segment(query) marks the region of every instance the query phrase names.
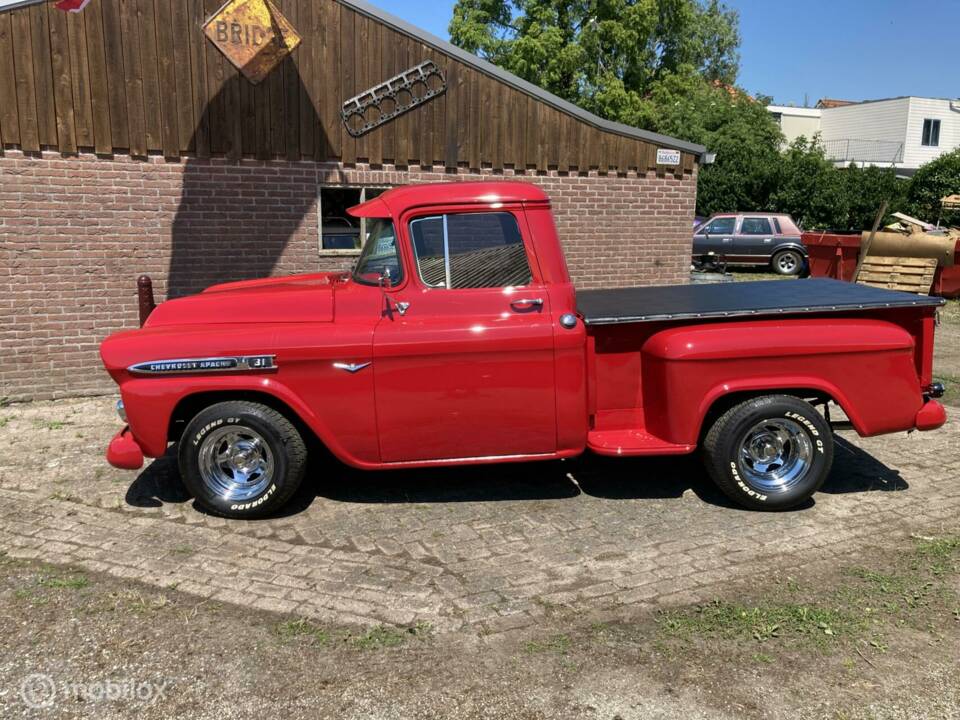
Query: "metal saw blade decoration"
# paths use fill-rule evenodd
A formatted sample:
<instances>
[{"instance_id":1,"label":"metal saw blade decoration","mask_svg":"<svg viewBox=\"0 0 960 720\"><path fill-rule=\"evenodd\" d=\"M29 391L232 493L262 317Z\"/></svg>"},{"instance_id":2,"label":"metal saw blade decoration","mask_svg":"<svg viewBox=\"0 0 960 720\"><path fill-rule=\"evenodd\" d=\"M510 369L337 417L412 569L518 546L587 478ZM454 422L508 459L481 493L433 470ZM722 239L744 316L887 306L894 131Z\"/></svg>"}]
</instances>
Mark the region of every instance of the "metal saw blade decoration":
<instances>
[{"instance_id":1,"label":"metal saw blade decoration","mask_svg":"<svg viewBox=\"0 0 960 720\"><path fill-rule=\"evenodd\" d=\"M375 128L445 92L446 83L444 74L433 61L427 60L368 90L344 102L340 115L349 134L353 137L358 137Z\"/></svg>"}]
</instances>

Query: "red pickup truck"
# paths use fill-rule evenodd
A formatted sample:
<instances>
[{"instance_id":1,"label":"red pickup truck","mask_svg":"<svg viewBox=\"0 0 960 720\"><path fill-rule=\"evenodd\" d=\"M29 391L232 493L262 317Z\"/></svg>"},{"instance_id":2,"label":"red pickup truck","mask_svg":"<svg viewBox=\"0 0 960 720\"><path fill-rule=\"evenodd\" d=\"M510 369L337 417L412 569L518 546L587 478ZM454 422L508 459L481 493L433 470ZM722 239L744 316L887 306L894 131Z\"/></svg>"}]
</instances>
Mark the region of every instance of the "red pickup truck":
<instances>
[{"instance_id":1,"label":"red pickup truck","mask_svg":"<svg viewBox=\"0 0 960 720\"><path fill-rule=\"evenodd\" d=\"M707 471L727 495L744 506L759 509L789 509L819 489L832 464L833 438L828 403L838 404L860 435L935 429L945 422L941 385L932 380L934 317L941 300L826 280L615 289L574 292L546 196L535 186L515 181L410 186L393 189L349 212L367 219L367 241L352 273L325 273L228 283L156 306L141 329L116 333L102 342L101 359L122 393L118 408L127 425L111 442L106 457L116 467L137 468L176 441L181 477L200 505L223 516L247 518L273 513L289 499L304 478L308 445L318 441L343 463L366 470L573 458L586 451L613 456L687 454L701 448Z\"/></svg>"}]
</instances>

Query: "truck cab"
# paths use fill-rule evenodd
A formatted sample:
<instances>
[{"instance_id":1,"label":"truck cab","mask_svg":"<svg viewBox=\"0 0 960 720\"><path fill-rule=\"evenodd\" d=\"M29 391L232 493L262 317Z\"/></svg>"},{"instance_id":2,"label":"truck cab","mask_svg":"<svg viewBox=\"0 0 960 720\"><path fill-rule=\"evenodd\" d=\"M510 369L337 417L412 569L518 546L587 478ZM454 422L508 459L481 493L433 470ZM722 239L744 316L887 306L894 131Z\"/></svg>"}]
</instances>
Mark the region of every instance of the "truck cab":
<instances>
[{"instance_id":1,"label":"truck cab","mask_svg":"<svg viewBox=\"0 0 960 720\"><path fill-rule=\"evenodd\" d=\"M232 517L255 517L274 512L292 495L304 476L309 442L320 442L342 462L363 469L379 469L568 458L588 451L611 455L682 454L705 448L708 473L739 503L762 509L778 509L802 503L824 481L832 456L832 428L814 404L838 403L861 434L937 428L946 419L931 376L934 300L826 281L800 281L794 297L778 303L757 283L720 286L574 291L546 195L535 185L515 182L437 184L396 188L349 211L366 219L367 239L352 273L326 273L223 284L156 307L139 330L116 333L100 348L105 367L119 385L127 426L112 440L107 459L119 467L140 468L144 456L158 457L175 441L183 481L207 510Z\"/></svg>"}]
</instances>

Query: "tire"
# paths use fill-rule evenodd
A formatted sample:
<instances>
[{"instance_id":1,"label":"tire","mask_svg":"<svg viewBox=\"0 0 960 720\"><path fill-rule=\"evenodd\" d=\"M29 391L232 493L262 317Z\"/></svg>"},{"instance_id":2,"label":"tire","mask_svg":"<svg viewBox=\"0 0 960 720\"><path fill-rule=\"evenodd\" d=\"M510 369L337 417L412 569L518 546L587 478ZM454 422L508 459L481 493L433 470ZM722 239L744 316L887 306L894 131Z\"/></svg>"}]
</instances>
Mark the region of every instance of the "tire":
<instances>
[{"instance_id":1,"label":"tire","mask_svg":"<svg viewBox=\"0 0 960 720\"><path fill-rule=\"evenodd\" d=\"M780 510L792 508L806 501L821 487L831 468L834 450L833 434L829 424L812 405L795 397L786 395L771 395L750 399L733 407L716 420L706 435L703 446L704 463L709 474L717 485L731 500L744 507L761 510Z\"/></svg>"},{"instance_id":2,"label":"tire","mask_svg":"<svg viewBox=\"0 0 960 720\"><path fill-rule=\"evenodd\" d=\"M803 256L798 250L780 250L774 254L771 261L771 267L774 272L780 275L787 276L799 275L803 270L805 263Z\"/></svg>"},{"instance_id":3,"label":"tire","mask_svg":"<svg viewBox=\"0 0 960 720\"><path fill-rule=\"evenodd\" d=\"M213 514L238 519L263 517L275 513L291 498L302 482L306 467L307 451L303 438L291 422L279 412L264 405L245 401L229 401L215 404L201 411L188 423L179 442L178 459L182 480L199 505Z\"/></svg>"}]
</instances>

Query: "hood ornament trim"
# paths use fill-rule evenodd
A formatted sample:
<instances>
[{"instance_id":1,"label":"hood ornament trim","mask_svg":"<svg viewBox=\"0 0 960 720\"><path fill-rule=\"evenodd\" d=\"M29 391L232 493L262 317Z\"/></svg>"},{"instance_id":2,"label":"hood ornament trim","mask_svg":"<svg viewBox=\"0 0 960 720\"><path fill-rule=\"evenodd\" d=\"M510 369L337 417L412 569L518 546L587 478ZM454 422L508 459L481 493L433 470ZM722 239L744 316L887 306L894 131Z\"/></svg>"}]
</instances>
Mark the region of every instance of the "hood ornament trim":
<instances>
[{"instance_id":1,"label":"hood ornament trim","mask_svg":"<svg viewBox=\"0 0 960 720\"><path fill-rule=\"evenodd\" d=\"M344 370L352 374L356 373L371 365L373 363L369 362L356 363L334 362L333 367L337 369Z\"/></svg>"}]
</instances>

